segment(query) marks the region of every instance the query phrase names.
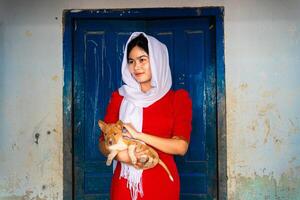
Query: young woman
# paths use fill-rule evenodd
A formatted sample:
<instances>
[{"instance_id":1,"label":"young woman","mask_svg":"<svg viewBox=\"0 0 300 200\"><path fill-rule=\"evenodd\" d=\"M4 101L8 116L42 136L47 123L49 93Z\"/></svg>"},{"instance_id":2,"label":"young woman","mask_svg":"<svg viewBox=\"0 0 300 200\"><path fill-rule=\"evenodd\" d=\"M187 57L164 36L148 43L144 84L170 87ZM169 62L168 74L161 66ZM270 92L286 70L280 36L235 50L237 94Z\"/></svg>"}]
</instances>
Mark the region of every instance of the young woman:
<instances>
[{"instance_id":1,"label":"young woman","mask_svg":"<svg viewBox=\"0 0 300 200\"><path fill-rule=\"evenodd\" d=\"M191 129L192 107L192 103L188 93L184 90L173 91L171 88L172 82L169 64L168 52L166 46L153 37L140 32L134 32L130 37L126 45L122 65L122 77L124 84L118 91L113 92L104 121L107 123L114 123L119 119L124 121L128 136L142 141L156 149L160 157L169 169L175 181L171 181L169 177L162 167L158 165L151 169L143 170L139 169L141 163L137 163L134 167L131 163L127 151L120 152L116 157L117 163L112 180L111 191L111 200L129 200L133 199L154 200L178 200L180 191L180 181L173 155L184 155L188 148ZM106 156L106 151L103 144L103 139L100 138L100 150ZM140 149L135 152L138 158L145 153L143 149Z\"/></svg>"}]
</instances>

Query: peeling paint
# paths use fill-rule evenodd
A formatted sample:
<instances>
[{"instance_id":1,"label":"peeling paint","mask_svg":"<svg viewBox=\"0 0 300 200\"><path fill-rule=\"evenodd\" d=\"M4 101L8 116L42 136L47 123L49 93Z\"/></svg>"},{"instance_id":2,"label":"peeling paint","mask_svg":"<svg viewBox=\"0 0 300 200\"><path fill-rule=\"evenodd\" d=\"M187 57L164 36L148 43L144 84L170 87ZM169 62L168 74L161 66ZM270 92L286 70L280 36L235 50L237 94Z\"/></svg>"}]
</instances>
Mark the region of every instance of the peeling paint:
<instances>
[{"instance_id":1,"label":"peeling paint","mask_svg":"<svg viewBox=\"0 0 300 200\"><path fill-rule=\"evenodd\" d=\"M15 190L19 188L20 188L21 184L21 177L18 177L17 173L16 172L11 174L6 177L1 177L4 179L5 183L6 184L1 184L0 187L0 193L1 191L3 192L10 193L14 193Z\"/></svg>"},{"instance_id":2,"label":"peeling paint","mask_svg":"<svg viewBox=\"0 0 300 200\"><path fill-rule=\"evenodd\" d=\"M49 198L45 195L33 195L33 191L26 191L24 195L19 195L21 196L16 195L1 197L1 200L50 200L50 198ZM59 200L56 198L57 199L51 198L51 200L53 199L54 200Z\"/></svg>"},{"instance_id":3,"label":"peeling paint","mask_svg":"<svg viewBox=\"0 0 300 200\"><path fill-rule=\"evenodd\" d=\"M202 11L201 10L200 8L196 10L197 15L200 16L201 16Z\"/></svg>"},{"instance_id":4,"label":"peeling paint","mask_svg":"<svg viewBox=\"0 0 300 200\"><path fill-rule=\"evenodd\" d=\"M299 199L300 195L300 178L295 176L292 170L288 173L283 173L277 181L272 174L259 176L254 174L252 177L245 177L239 174L235 176L236 187L235 192L229 195L229 199L240 200L276 200L274 199L283 200L295 200Z\"/></svg>"},{"instance_id":5,"label":"peeling paint","mask_svg":"<svg viewBox=\"0 0 300 200\"><path fill-rule=\"evenodd\" d=\"M78 9L74 9L69 12L74 13L78 13L84 11L79 9Z\"/></svg>"},{"instance_id":6,"label":"peeling paint","mask_svg":"<svg viewBox=\"0 0 300 200\"><path fill-rule=\"evenodd\" d=\"M284 101L279 101L280 90L259 86L247 81L235 83L227 84L227 91L227 143L228 173L229 177L228 188L228 199L239 200L255 199L256 200L274 199L283 200L294 200L299 199L300 195L297 189L300 188L300 167L297 167L299 160L297 152L298 141L297 134L299 134L299 117L288 115L285 109L288 102ZM288 173L292 168L296 173Z\"/></svg>"}]
</instances>

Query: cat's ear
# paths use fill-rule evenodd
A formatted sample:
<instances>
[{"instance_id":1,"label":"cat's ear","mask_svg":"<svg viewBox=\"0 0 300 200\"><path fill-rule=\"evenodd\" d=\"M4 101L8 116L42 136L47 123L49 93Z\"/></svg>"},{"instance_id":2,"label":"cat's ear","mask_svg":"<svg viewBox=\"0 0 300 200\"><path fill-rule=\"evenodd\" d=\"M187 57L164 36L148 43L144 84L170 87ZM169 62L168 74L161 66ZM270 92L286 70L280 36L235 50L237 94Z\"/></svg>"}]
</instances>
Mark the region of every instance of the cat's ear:
<instances>
[{"instance_id":1,"label":"cat's ear","mask_svg":"<svg viewBox=\"0 0 300 200\"><path fill-rule=\"evenodd\" d=\"M107 124L103 121L99 120L98 123L99 126L102 131L104 132L106 128Z\"/></svg>"},{"instance_id":2,"label":"cat's ear","mask_svg":"<svg viewBox=\"0 0 300 200\"><path fill-rule=\"evenodd\" d=\"M123 122L120 120L119 119L116 123L117 127L120 129L124 128L123 127Z\"/></svg>"}]
</instances>

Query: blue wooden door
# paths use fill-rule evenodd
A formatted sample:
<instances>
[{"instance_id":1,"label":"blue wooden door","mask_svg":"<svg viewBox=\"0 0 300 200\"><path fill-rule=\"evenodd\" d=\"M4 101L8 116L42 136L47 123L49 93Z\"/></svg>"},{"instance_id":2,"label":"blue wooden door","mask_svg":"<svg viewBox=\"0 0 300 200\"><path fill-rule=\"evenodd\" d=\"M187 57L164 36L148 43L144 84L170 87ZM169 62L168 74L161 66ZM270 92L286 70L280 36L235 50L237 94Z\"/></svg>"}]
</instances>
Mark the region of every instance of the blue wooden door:
<instances>
[{"instance_id":1,"label":"blue wooden door","mask_svg":"<svg viewBox=\"0 0 300 200\"><path fill-rule=\"evenodd\" d=\"M105 167L105 159L98 151L98 139L100 132L97 123L98 119L103 119L111 93L122 85L120 69L124 46L128 38L133 31L144 31L157 38L168 46L174 89L184 88L189 91L193 101L193 128L190 146L186 156L176 158L181 180L181 199L211 199L216 198L217 184L216 131L216 101L214 55L215 47L213 39L214 34L211 29L210 18L201 18L170 19L124 20L76 20L74 30L74 157L75 199L109 199L109 191L112 172L111 167Z\"/></svg>"}]
</instances>

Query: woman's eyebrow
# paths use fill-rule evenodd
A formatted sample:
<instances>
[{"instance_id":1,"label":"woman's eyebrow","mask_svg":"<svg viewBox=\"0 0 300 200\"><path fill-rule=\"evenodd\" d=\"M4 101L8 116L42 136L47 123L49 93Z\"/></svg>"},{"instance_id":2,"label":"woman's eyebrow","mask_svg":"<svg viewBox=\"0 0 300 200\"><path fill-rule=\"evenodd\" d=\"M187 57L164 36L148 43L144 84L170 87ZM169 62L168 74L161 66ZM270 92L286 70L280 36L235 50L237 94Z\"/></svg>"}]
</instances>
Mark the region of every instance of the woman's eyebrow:
<instances>
[{"instance_id":1,"label":"woman's eyebrow","mask_svg":"<svg viewBox=\"0 0 300 200\"><path fill-rule=\"evenodd\" d=\"M140 58L147 57L148 59L148 55L142 55L138 57L136 58L138 59L142 59Z\"/></svg>"},{"instance_id":2,"label":"woman's eyebrow","mask_svg":"<svg viewBox=\"0 0 300 200\"><path fill-rule=\"evenodd\" d=\"M139 59L143 57L147 57L148 58L150 56L146 55L142 55L135 58L138 59ZM128 60L134 60L134 58L129 57Z\"/></svg>"}]
</instances>

